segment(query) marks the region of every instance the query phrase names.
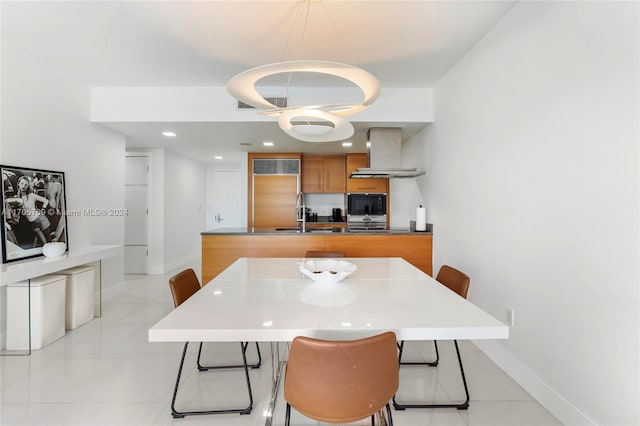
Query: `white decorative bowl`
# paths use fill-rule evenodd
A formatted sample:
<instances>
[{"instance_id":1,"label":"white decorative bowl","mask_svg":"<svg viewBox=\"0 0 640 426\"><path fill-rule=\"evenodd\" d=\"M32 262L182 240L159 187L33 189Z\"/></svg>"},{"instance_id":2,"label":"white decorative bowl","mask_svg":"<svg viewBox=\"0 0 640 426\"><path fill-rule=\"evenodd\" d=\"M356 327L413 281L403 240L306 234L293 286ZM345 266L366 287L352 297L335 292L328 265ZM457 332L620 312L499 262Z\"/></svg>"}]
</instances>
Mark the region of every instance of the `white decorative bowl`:
<instances>
[{"instance_id":1,"label":"white decorative bowl","mask_svg":"<svg viewBox=\"0 0 640 426\"><path fill-rule=\"evenodd\" d=\"M308 277L317 282L328 283L336 283L341 281L352 273L358 269L356 265L346 261L331 259L315 259L302 262L300 265L300 271Z\"/></svg>"},{"instance_id":2,"label":"white decorative bowl","mask_svg":"<svg viewBox=\"0 0 640 426\"><path fill-rule=\"evenodd\" d=\"M52 257L59 256L65 253L66 248L66 244L63 242L51 242L45 244L42 248L43 255L47 257Z\"/></svg>"}]
</instances>

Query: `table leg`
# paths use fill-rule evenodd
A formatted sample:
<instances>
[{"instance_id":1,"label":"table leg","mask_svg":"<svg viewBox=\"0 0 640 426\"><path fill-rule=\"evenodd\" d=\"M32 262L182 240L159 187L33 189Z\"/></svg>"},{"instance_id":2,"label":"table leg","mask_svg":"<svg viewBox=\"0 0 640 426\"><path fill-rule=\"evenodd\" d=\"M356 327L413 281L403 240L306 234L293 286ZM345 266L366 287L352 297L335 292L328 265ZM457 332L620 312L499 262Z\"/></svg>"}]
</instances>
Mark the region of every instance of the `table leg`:
<instances>
[{"instance_id":1,"label":"table leg","mask_svg":"<svg viewBox=\"0 0 640 426\"><path fill-rule=\"evenodd\" d=\"M281 354L280 347L281 343L277 342L271 342L271 353L272 375L272 391L265 421L265 426L272 426L274 417L276 403L280 381L286 364L286 349Z\"/></svg>"}]
</instances>

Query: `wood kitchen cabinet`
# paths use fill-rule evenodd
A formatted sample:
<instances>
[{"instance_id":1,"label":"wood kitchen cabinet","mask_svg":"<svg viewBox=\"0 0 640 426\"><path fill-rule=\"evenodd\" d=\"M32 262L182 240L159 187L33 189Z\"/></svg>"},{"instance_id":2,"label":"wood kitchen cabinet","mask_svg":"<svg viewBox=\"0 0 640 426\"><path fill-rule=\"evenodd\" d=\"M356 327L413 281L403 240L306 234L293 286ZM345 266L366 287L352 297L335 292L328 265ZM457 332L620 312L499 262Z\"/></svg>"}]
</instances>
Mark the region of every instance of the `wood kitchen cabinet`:
<instances>
[{"instance_id":1,"label":"wood kitchen cabinet","mask_svg":"<svg viewBox=\"0 0 640 426\"><path fill-rule=\"evenodd\" d=\"M254 192L253 203L253 227L296 227L296 209L297 177L293 175L260 175L254 176L253 183Z\"/></svg>"},{"instance_id":2,"label":"wood kitchen cabinet","mask_svg":"<svg viewBox=\"0 0 640 426\"><path fill-rule=\"evenodd\" d=\"M202 235L202 284L206 284L239 258L244 257L291 257L304 258L306 250L343 251L347 257L401 257L427 274L432 275L432 233L382 234L334 234L320 235L311 233L301 234L236 234L210 233Z\"/></svg>"},{"instance_id":3,"label":"wood kitchen cabinet","mask_svg":"<svg viewBox=\"0 0 640 426\"><path fill-rule=\"evenodd\" d=\"M354 179L349 177L353 171L359 168L364 168L368 167L367 153L346 154L346 192L351 193L388 193L388 179L368 179L358 178Z\"/></svg>"},{"instance_id":4,"label":"wood kitchen cabinet","mask_svg":"<svg viewBox=\"0 0 640 426\"><path fill-rule=\"evenodd\" d=\"M253 166L254 160L263 159L300 160L300 153L248 153L248 171L247 180L248 184L247 215L247 221L248 227L296 227L296 196L298 192L298 175L294 173L284 174L254 174Z\"/></svg>"},{"instance_id":5,"label":"wood kitchen cabinet","mask_svg":"<svg viewBox=\"0 0 640 426\"><path fill-rule=\"evenodd\" d=\"M301 167L301 188L303 193L346 193L345 176L345 155L303 155Z\"/></svg>"}]
</instances>

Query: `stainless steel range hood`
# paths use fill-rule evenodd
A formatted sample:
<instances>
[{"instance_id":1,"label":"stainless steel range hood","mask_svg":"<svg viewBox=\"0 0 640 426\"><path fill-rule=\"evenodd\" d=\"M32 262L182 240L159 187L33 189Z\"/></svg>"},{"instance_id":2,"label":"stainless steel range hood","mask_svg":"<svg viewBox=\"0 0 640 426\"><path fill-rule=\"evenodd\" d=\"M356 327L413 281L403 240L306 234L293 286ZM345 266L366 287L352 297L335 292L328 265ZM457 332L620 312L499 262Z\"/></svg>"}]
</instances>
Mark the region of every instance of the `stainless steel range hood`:
<instances>
[{"instance_id":1,"label":"stainless steel range hood","mask_svg":"<svg viewBox=\"0 0 640 426\"><path fill-rule=\"evenodd\" d=\"M367 144L369 148L369 168L359 168L351 174L350 178L411 178L424 175L425 171L420 171L416 168L406 168L400 167L402 161L401 154L401 128L370 128L367 132Z\"/></svg>"}]
</instances>

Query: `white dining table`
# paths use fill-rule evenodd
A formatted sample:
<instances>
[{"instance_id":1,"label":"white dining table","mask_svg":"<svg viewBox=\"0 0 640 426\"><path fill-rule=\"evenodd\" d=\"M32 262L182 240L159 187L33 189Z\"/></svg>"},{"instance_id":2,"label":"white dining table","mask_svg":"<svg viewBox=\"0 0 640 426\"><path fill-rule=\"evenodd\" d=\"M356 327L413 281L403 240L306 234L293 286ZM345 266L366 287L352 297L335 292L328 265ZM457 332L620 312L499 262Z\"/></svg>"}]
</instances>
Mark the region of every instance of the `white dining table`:
<instances>
[{"instance_id":1,"label":"white dining table","mask_svg":"<svg viewBox=\"0 0 640 426\"><path fill-rule=\"evenodd\" d=\"M510 333L507 326L401 258L348 258L340 259L357 265L357 270L340 282L331 284L315 282L300 271L301 258L240 258L207 284L198 292L150 328L148 336L150 342L268 342L272 344L273 388L271 404L275 404L283 362L280 347L297 336L306 336L322 339L347 340L371 336L387 331L395 332L399 340L411 341L424 340L455 340L506 339ZM267 416L266 424L271 425L271 416Z\"/></svg>"}]
</instances>

